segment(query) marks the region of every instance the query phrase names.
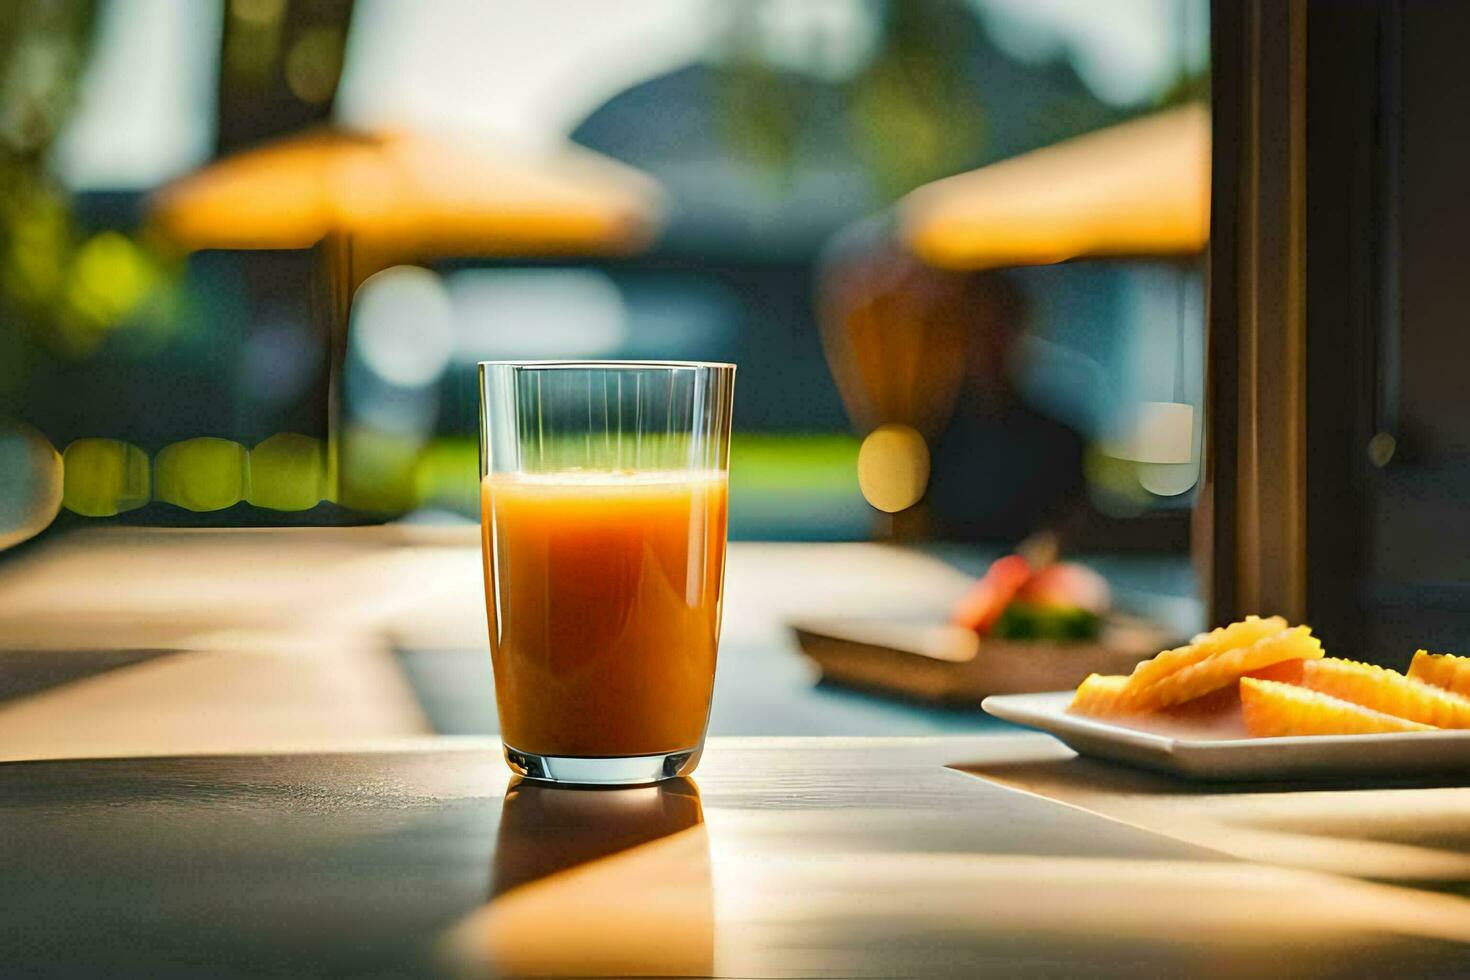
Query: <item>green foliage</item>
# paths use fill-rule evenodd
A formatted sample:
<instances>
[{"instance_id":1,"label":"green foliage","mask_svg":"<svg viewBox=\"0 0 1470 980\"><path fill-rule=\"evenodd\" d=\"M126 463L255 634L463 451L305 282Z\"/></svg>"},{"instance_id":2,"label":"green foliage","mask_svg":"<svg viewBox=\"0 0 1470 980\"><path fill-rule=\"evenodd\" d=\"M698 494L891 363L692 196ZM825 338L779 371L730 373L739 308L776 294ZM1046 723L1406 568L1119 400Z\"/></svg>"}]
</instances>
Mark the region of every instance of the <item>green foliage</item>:
<instances>
[{"instance_id":1,"label":"green foliage","mask_svg":"<svg viewBox=\"0 0 1470 980\"><path fill-rule=\"evenodd\" d=\"M826 81L840 89L841 127L881 193L886 199L895 199L918 185L965 168L978 154L984 135L984 113L976 90L964 75L965 44L975 29L973 15L964 5L946 0L897 0L858 8L875 22L877 41L871 56L846 79ZM794 168L803 135L830 103L809 97L819 83L774 64L762 50L762 23L770 20L767 0L732 5L724 44L729 57L720 73L724 127L733 149L778 179Z\"/></svg>"},{"instance_id":2,"label":"green foliage","mask_svg":"<svg viewBox=\"0 0 1470 980\"><path fill-rule=\"evenodd\" d=\"M984 117L978 94L962 75L963 31L955 19L971 16L957 5L926 1L890 3L885 22L885 43L878 57L852 81L850 128L856 137L857 148L884 195L894 199L921 184L962 170L976 154L984 135Z\"/></svg>"},{"instance_id":3,"label":"green foliage","mask_svg":"<svg viewBox=\"0 0 1470 980\"><path fill-rule=\"evenodd\" d=\"M1209 69L1203 69L1181 74L1158 99L1159 108L1163 108L1194 103L1209 103L1211 90Z\"/></svg>"},{"instance_id":4,"label":"green foliage","mask_svg":"<svg viewBox=\"0 0 1470 980\"><path fill-rule=\"evenodd\" d=\"M94 5L90 0L55 0L12 5L0 23L0 318L0 361L10 361L9 370L0 371L0 409L12 401L35 365L44 358L79 359L93 354L111 334L153 302L163 302L175 270L144 243L116 231L87 232L78 227L68 192L47 172L48 155L75 101L76 90L92 40Z\"/></svg>"}]
</instances>

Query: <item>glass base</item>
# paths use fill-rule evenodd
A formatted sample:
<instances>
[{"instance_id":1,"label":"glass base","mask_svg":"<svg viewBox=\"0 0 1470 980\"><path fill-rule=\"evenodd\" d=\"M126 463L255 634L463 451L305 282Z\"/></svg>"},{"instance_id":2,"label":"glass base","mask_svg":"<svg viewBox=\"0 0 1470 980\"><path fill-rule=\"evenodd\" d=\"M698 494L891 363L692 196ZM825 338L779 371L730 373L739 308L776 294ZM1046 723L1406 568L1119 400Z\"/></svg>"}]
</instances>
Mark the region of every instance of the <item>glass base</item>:
<instances>
[{"instance_id":1,"label":"glass base","mask_svg":"<svg viewBox=\"0 0 1470 980\"><path fill-rule=\"evenodd\" d=\"M511 769L525 778L551 783L596 786L623 786L648 784L685 775L692 771L700 754L699 748L655 755L616 757L561 757L525 752L505 744L505 758Z\"/></svg>"}]
</instances>

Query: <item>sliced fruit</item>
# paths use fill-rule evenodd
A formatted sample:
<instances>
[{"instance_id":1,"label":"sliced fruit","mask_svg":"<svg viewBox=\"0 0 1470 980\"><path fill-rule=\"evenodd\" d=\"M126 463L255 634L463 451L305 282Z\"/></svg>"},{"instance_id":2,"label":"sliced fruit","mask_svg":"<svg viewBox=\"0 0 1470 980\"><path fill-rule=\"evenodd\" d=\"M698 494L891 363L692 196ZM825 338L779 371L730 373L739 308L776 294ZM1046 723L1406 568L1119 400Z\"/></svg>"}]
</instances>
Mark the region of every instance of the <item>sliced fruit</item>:
<instances>
[{"instance_id":1,"label":"sliced fruit","mask_svg":"<svg viewBox=\"0 0 1470 980\"><path fill-rule=\"evenodd\" d=\"M1132 704L1128 683L1129 677L1121 675L1103 675L1092 673L1080 684L1069 707L1069 712L1100 717L1124 715L1137 713L1138 709Z\"/></svg>"},{"instance_id":2,"label":"sliced fruit","mask_svg":"<svg viewBox=\"0 0 1470 980\"><path fill-rule=\"evenodd\" d=\"M1407 676L1466 697L1470 697L1470 657L1447 654L1434 654L1421 649L1415 653Z\"/></svg>"},{"instance_id":3,"label":"sliced fruit","mask_svg":"<svg viewBox=\"0 0 1470 980\"><path fill-rule=\"evenodd\" d=\"M1248 673L1293 659L1315 659L1323 656L1320 641L1311 635L1309 627L1297 626L1260 639L1250 645L1222 651L1169 674L1154 684L1133 694L1146 707L1163 707L1188 701L1234 683Z\"/></svg>"},{"instance_id":4,"label":"sliced fruit","mask_svg":"<svg viewBox=\"0 0 1470 980\"><path fill-rule=\"evenodd\" d=\"M1317 661L1294 659L1280 662L1249 672L1244 676L1292 684L1301 685L1304 669L1304 664Z\"/></svg>"},{"instance_id":5,"label":"sliced fruit","mask_svg":"<svg viewBox=\"0 0 1470 980\"><path fill-rule=\"evenodd\" d=\"M1262 639L1279 633L1287 629L1287 620L1278 616L1264 618L1249 616L1244 620L1197 636L1186 646L1164 651L1152 658L1137 665L1130 676L1130 684L1136 691L1141 691L1175 672L1231 649L1251 645Z\"/></svg>"},{"instance_id":6,"label":"sliced fruit","mask_svg":"<svg viewBox=\"0 0 1470 980\"><path fill-rule=\"evenodd\" d=\"M1303 664L1301 686L1387 714L1442 728L1470 728L1470 699L1380 666L1334 658L1324 658Z\"/></svg>"},{"instance_id":7,"label":"sliced fruit","mask_svg":"<svg viewBox=\"0 0 1470 980\"><path fill-rule=\"evenodd\" d=\"M1430 726L1390 715L1302 687L1268 680L1246 677L1239 682L1245 724L1249 734L1255 737L1310 735L1358 734L1433 730Z\"/></svg>"},{"instance_id":8,"label":"sliced fruit","mask_svg":"<svg viewBox=\"0 0 1470 980\"><path fill-rule=\"evenodd\" d=\"M1085 610L1099 616L1107 611L1111 600L1109 586L1102 576L1088 567L1076 563L1060 562L1046 566L1026 581L1016 598L1040 606Z\"/></svg>"},{"instance_id":9,"label":"sliced fruit","mask_svg":"<svg viewBox=\"0 0 1470 980\"><path fill-rule=\"evenodd\" d=\"M956 625L963 626L983 635L989 632L1031 576L1031 569L1025 559L1018 555L1008 555L993 562L985 574L957 603L952 613L951 622Z\"/></svg>"},{"instance_id":10,"label":"sliced fruit","mask_svg":"<svg viewBox=\"0 0 1470 980\"><path fill-rule=\"evenodd\" d=\"M1193 725L1212 725L1229 716L1234 715L1238 716L1240 711L1240 702L1237 685L1228 685L1202 697L1161 709L1159 713L1160 717Z\"/></svg>"}]
</instances>

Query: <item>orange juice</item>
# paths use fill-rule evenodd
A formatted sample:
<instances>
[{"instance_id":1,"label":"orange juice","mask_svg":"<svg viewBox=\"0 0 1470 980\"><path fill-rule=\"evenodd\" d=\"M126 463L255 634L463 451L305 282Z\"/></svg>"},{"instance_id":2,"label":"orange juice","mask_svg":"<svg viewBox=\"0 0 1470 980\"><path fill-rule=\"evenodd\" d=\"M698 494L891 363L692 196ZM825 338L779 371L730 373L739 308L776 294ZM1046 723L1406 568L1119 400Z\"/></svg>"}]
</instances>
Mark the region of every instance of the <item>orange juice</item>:
<instances>
[{"instance_id":1,"label":"orange juice","mask_svg":"<svg viewBox=\"0 0 1470 980\"><path fill-rule=\"evenodd\" d=\"M707 722L719 631L726 530L727 483L723 473L690 472L574 471L550 474L496 473L482 481L482 535L491 644L502 738L513 749L547 756L631 756L678 752L700 746Z\"/></svg>"}]
</instances>

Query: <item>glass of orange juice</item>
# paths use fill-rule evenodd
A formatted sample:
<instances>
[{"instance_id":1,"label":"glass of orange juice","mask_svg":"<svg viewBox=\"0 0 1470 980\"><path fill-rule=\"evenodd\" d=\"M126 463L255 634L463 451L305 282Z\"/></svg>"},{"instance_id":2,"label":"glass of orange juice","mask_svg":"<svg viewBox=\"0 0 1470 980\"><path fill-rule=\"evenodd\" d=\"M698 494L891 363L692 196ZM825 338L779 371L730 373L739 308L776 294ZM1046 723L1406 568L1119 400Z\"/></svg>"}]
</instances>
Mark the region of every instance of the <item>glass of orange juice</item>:
<instances>
[{"instance_id":1,"label":"glass of orange juice","mask_svg":"<svg viewBox=\"0 0 1470 980\"><path fill-rule=\"evenodd\" d=\"M687 775L698 763L707 726L720 628L726 532L728 451L735 366L717 362L481 362L481 510L487 613L502 739L509 767L528 778L579 784L628 785Z\"/></svg>"}]
</instances>

